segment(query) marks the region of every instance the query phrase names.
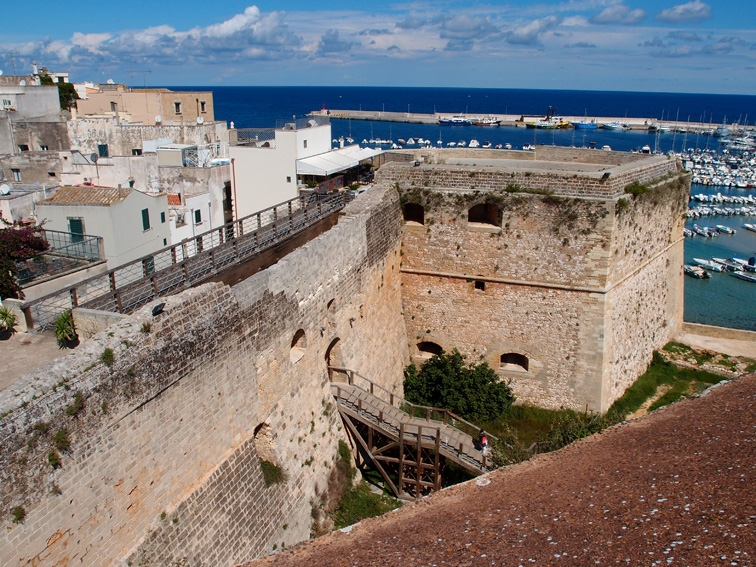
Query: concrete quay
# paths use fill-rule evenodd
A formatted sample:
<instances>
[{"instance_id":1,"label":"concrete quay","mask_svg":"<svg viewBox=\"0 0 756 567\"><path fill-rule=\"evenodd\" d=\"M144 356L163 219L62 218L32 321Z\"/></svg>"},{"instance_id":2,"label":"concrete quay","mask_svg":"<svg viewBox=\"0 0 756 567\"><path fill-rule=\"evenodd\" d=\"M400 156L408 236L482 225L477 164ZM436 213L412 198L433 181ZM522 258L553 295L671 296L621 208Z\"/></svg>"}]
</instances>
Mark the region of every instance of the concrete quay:
<instances>
[{"instance_id":1,"label":"concrete quay","mask_svg":"<svg viewBox=\"0 0 756 567\"><path fill-rule=\"evenodd\" d=\"M405 123L430 124L437 124L440 119L447 119L459 114L451 113L436 113L432 114L422 113L362 110L323 109L310 112L307 116L327 116L334 119L345 119ZM599 125L603 123L618 122L626 125L627 130L646 130L652 125L661 125L662 121L652 117L590 117L580 116L558 115L561 119L570 122L579 122L587 119L593 121ZM469 114L468 117L473 118L486 116L500 120L500 127L525 127L526 122L535 121L543 119L545 115L534 115L483 113L485 114ZM685 129L689 132L703 132L719 125L669 121L664 121L663 125L671 130L678 129ZM729 127L736 127L732 123Z\"/></svg>"}]
</instances>

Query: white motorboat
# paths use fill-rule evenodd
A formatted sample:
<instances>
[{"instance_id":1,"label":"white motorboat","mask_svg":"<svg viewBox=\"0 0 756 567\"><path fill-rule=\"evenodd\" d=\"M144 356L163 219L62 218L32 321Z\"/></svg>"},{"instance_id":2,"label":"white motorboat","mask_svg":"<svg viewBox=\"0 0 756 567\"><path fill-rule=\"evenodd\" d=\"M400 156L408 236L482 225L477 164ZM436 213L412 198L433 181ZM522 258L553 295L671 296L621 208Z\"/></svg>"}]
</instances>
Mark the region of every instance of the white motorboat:
<instances>
[{"instance_id":1,"label":"white motorboat","mask_svg":"<svg viewBox=\"0 0 756 567\"><path fill-rule=\"evenodd\" d=\"M747 223L743 225L744 227L745 228L750 231L756 232L756 226L755 224Z\"/></svg>"},{"instance_id":2,"label":"white motorboat","mask_svg":"<svg viewBox=\"0 0 756 567\"><path fill-rule=\"evenodd\" d=\"M731 234L735 234L736 230L724 225L716 225L717 230L721 233Z\"/></svg>"},{"instance_id":3,"label":"white motorboat","mask_svg":"<svg viewBox=\"0 0 756 567\"><path fill-rule=\"evenodd\" d=\"M718 272L724 272L724 267L720 264L709 260L697 258L693 258L693 263L697 266L713 271Z\"/></svg>"}]
</instances>

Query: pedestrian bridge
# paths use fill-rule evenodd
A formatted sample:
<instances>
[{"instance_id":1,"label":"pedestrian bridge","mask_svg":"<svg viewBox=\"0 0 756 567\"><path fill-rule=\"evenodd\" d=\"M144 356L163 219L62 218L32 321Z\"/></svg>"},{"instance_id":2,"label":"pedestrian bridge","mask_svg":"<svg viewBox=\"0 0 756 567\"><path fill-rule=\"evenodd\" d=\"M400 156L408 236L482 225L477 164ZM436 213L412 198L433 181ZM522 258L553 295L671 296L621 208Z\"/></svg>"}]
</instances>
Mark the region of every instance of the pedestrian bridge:
<instances>
[{"instance_id":1,"label":"pedestrian bridge","mask_svg":"<svg viewBox=\"0 0 756 567\"><path fill-rule=\"evenodd\" d=\"M480 428L445 409L422 406L410 403L354 371L343 367L328 366L331 389L336 400L339 413L357 449L359 463L375 467L396 497L417 498L441 488L446 461L451 461L461 466L476 476L491 471L490 463L476 445Z\"/></svg>"},{"instance_id":2,"label":"pedestrian bridge","mask_svg":"<svg viewBox=\"0 0 756 567\"><path fill-rule=\"evenodd\" d=\"M302 234L329 218L342 209L351 197L346 191L332 194L298 197L192 237L143 257L21 305L28 329L49 327L62 312L79 307L122 313L130 313L154 299L177 293L191 287L214 279L225 281L221 275Z\"/></svg>"}]
</instances>

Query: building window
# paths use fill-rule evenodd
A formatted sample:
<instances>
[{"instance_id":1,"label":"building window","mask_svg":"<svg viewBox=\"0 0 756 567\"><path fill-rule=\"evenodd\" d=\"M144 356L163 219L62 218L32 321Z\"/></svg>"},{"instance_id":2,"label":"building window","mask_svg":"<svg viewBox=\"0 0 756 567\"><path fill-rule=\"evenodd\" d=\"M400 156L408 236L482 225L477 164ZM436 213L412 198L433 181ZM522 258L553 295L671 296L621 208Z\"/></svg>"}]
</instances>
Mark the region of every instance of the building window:
<instances>
[{"instance_id":1,"label":"building window","mask_svg":"<svg viewBox=\"0 0 756 567\"><path fill-rule=\"evenodd\" d=\"M181 102L174 102L174 109L176 114L181 114Z\"/></svg>"},{"instance_id":2,"label":"building window","mask_svg":"<svg viewBox=\"0 0 756 567\"><path fill-rule=\"evenodd\" d=\"M403 213L405 224L424 225L424 208L422 205L415 203L406 203L403 208Z\"/></svg>"},{"instance_id":3,"label":"building window","mask_svg":"<svg viewBox=\"0 0 756 567\"><path fill-rule=\"evenodd\" d=\"M204 101L200 101L200 111L203 113L207 112L206 111L206 102Z\"/></svg>"},{"instance_id":4,"label":"building window","mask_svg":"<svg viewBox=\"0 0 756 567\"><path fill-rule=\"evenodd\" d=\"M163 246L167 246L167 240L165 237L163 240Z\"/></svg>"},{"instance_id":5,"label":"building window","mask_svg":"<svg viewBox=\"0 0 756 567\"><path fill-rule=\"evenodd\" d=\"M117 103L113 101L110 102L110 107L112 112L116 112L117 110Z\"/></svg>"},{"instance_id":6,"label":"building window","mask_svg":"<svg viewBox=\"0 0 756 567\"><path fill-rule=\"evenodd\" d=\"M194 212L194 218L195 224L200 224L202 223L202 219L201 210L197 208Z\"/></svg>"},{"instance_id":7,"label":"building window","mask_svg":"<svg viewBox=\"0 0 756 567\"><path fill-rule=\"evenodd\" d=\"M47 145L40 145L40 151L48 151L48 149L49 149Z\"/></svg>"},{"instance_id":8,"label":"building window","mask_svg":"<svg viewBox=\"0 0 756 567\"><path fill-rule=\"evenodd\" d=\"M161 211L160 215L161 223L165 223L166 221L166 217L165 212Z\"/></svg>"},{"instance_id":9,"label":"building window","mask_svg":"<svg viewBox=\"0 0 756 567\"><path fill-rule=\"evenodd\" d=\"M73 243L83 242L84 228L84 222L82 218L78 218L68 217L69 230Z\"/></svg>"},{"instance_id":10,"label":"building window","mask_svg":"<svg viewBox=\"0 0 756 567\"><path fill-rule=\"evenodd\" d=\"M142 149L138 148L133 148L132 151L132 156L141 156L142 154Z\"/></svg>"},{"instance_id":11,"label":"building window","mask_svg":"<svg viewBox=\"0 0 756 567\"><path fill-rule=\"evenodd\" d=\"M305 354L307 346L307 341L305 331L302 329L298 329L291 342L290 357L291 362L294 363L298 362Z\"/></svg>"},{"instance_id":12,"label":"building window","mask_svg":"<svg viewBox=\"0 0 756 567\"><path fill-rule=\"evenodd\" d=\"M101 158L105 158L109 157L109 152L108 145L106 144L98 144L97 147L98 152L98 156Z\"/></svg>"},{"instance_id":13,"label":"building window","mask_svg":"<svg viewBox=\"0 0 756 567\"><path fill-rule=\"evenodd\" d=\"M51 171L49 172L48 173L48 177L55 177L56 175L56 173L52 171Z\"/></svg>"},{"instance_id":14,"label":"building window","mask_svg":"<svg viewBox=\"0 0 756 567\"><path fill-rule=\"evenodd\" d=\"M417 342L418 356L429 358L436 355L441 355L443 348L438 344L433 342L427 341L423 341L418 343Z\"/></svg>"},{"instance_id":15,"label":"building window","mask_svg":"<svg viewBox=\"0 0 756 567\"><path fill-rule=\"evenodd\" d=\"M308 146L308 142L309 141L305 140L303 142L303 147L306 149Z\"/></svg>"},{"instance_id":16,"label":"building window","mask_svg":"<svg viewBox=\"0 0 756 567\"><path fill-rule=\"evenodd\" d=\"M291 183L291 176L287 176L286 179L287 183Z\"/></svg>"},{"instance_id":17,"label":"building window","mask_svg":"<svg viewBox=\"0 0 756 567\"><path fill-rule=\"evenodd\" d=\"M22 180L21 173L19 169L11 169L13 180L17 182L21 182Z\"/></svg>"},{"instance_id":18,"label":"building window","mask_svg":"<svg viewBox=\"0 0 756 567\"><path fill-rule=\"evenodd\" d=\"M474 289L476 290L485 291L485 281L481 280L475 280L474 285Z\"/></svg>"},{"instance_id":19,"label":"building window","mask_svg":"<svg viewBox=\"0 0 756 567\"><path fill-rule=\"evenodd\" d=\"M143 227L143 231L146 231L150 229L149 209L146 208L141 211Z\"/></svg>"},{"instance_id":20,"label":"building window","mask_svg":"<svg viewBox=\"0 0 756 567\"><path fill-rule=\"evenodd\" d=\"M468 223L474 223L499 227L501 226L501 219L502 215L497 205L483 203L471 207L468 211Z\"/></svg>"},{"instance_id":21,"label":"building window","mask_svg":"<svg viewBox=\"0 0 756 567\"><path fill-rule=\"evenodd\" d=\"M528 371L529 367L529 359L524 355L517 353L507 353L500 356L500 368L504 370L524 371Z\"/></svg>"},{"instance_id":22,"label":"building window","mask_svg":"<svg viewBox=\"0 0 756 567\"><path fill-rule=\"evenodd\" d=\"M19 144L18 146L19 152L25 152L29 151L29 146L26 144Z\"/></svg>"},{"instance_id":23,"label":"building window","mask_svg":"<svg viewBox=\"0 0 756 567\"><path fill-rule=\"evenodd\" d=\"M145 276L149 275L155 272L155 268L154 257L150 256L142 261L143 263L143 272Z\"/></svg>"}]
</instances>

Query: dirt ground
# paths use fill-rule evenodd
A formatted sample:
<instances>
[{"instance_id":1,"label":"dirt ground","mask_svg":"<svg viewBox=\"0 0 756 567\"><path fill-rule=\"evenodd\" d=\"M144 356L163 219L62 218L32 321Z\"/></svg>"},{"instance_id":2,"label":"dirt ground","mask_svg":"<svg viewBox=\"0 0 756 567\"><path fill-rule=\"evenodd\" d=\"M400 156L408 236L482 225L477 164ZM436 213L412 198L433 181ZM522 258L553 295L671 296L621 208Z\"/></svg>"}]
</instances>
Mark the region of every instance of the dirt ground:
<instances>
[{"instance_id":1,"label":"dirt ground","mask_svg":"<svg viewBox=\"0 0 756 567\"><path fill-rule=\"evenodd\" d=\"M562 449L451 488L389 514L354 526L348 533L336 532L251 563L253 567L270 566L344 567L373 566L427 567L436 566L576 566L615 565L638 566L756 566L756 373L713 388L702 397L682 401Z\"/></svg>"}]
</instances>

